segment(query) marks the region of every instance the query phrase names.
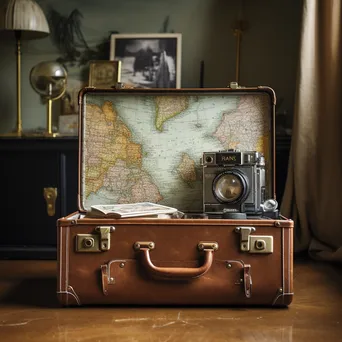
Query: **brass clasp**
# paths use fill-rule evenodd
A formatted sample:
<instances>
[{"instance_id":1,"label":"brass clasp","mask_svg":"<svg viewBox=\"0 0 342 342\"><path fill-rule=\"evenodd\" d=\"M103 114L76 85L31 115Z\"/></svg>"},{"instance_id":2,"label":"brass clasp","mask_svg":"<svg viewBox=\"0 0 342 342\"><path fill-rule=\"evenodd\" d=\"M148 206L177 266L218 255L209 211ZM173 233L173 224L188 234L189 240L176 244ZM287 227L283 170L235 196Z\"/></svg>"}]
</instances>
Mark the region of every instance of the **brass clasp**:
<instances>
[{"instance_id":1,"label":"brass clasp","mask_svg":"<svg viewBox=\"0 0 342 342\"><path fill-rule=\"evenodd\" d=\"M94 229L96 233L92 234L78 234L76 237L76 252L97 252L108 251L110 248L110 234L115 231L115 227L111 226L99 226Z\"/></svg>"},{"instance_id":2,"label":"brass clasp","mask_svg":"<svg viewBox=\"0 0 342 342\"><path fill-rule=\"evenodd\" d=\"M240 250L243 252L256 253L258 254L273 253L273 236L265 236L251 235L251 233L256 231L256 227L236 227L234 231L240 234Z\"/></svg>"}]
</instances>

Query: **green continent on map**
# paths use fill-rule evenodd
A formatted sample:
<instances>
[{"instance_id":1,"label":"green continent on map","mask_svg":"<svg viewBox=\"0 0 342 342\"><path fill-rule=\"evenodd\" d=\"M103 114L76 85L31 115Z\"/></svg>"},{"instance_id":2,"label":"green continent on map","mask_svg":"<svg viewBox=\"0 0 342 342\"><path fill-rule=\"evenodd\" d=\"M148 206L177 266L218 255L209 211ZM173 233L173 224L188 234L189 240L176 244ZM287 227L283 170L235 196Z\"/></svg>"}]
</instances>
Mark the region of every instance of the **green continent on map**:
<instances>
[{"instance_id":1,"label":"green continent on map","mask_svg":"<svg viewBox=\"0 0 342 342\"><path fill-rule=\"evenodd\" d=\"M110 101L106 101L102 106L87 103L86 113L87 113L85 129L85 141L87 141L84 152L87 156L85 163L85 194L86 198L92 193L97 193L100 189L104 187L110 190L126 194L117 200L118 203L136 201L141 198L145 201L157 202L161 200L161 196L157 187L153 182L151 176L146 173L142 168L142 150L141 145L133 142L131 132L118 116L115 109Z\"/></svg>"},{"instance_id":2,"label":"green continent on map","mask_svg":"<svg viewBox=\"0 0 342 342\"><path fill-rule=\"evenodd\" d=\"M190 157L187 153L183 153L181 157L181 161L177 169L178 173L183 180L187 183L190 184L195 181L196 181L196 176L195 161L192 159Z\"/></svg>"},{"instance_id":3,"label":"green continent on map","mask_svg":"<svg viewBox=\"0 0 342 342\"><path fill-rule=\"evenodd\" d=\"M156 116L155 125L157 130L162 131L163 129L163 124L168 120L176 116L184 111L188 108L189 104L189 98L186 96L155 96L156 112Z\"/></svg>"}]
</instances>

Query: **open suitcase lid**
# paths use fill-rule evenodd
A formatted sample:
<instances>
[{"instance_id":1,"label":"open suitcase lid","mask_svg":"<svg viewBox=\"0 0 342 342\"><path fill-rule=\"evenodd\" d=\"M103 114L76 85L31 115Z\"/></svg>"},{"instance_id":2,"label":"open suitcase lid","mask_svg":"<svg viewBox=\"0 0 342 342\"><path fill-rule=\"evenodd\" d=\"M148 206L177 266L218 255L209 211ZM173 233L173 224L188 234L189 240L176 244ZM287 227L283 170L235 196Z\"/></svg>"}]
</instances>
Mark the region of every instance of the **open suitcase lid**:
<instances>
[{"instance_id":1,"label":"open suitcase lid","mask_svg":"<svg viewBox=\"0 0 342 342\"><path fill-rule=\"evenodd\" d=\"M91 205L100 204L151 202L173 207L183 212L203 212L203 188L201 159L204 152L217 152L229 149L236 149L242 151L257 151L264 154L266 165L266 188L267 198L275 198L275 111L276 97L273 89L263 86L249 88L232 86L225 88L146 89L103 89L88 87L82 89L79 95L79 184L78 207L81 212L89 211Z\"/></svg>"}]
</instances>

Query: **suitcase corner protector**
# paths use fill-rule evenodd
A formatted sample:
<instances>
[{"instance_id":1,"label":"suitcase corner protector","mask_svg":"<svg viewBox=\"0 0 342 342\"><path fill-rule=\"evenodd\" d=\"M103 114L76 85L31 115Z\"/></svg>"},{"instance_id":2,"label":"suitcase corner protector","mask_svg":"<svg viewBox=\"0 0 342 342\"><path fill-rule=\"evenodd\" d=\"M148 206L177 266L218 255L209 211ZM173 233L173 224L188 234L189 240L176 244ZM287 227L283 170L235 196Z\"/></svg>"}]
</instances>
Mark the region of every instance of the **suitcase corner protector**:
<instances>
[{"instance_id":1,"label":"suitcase corner protector","mask_svg":"<svg viewBox=\"0 0 342 342\"><path fill-rule=\"evenodd\" d=\"M60 304L65 307L72 306L81 306L81 302L80 302L79 298L72 288L72 287L69 286L67 291L57 291L57 298ZM71 288L70 290L68 289Z\"/></svg>"},{"instance_id":2,"label":"suitcase corner protector","mask_svg":"<svg viewBox=\"0 0 342 342\"><path fill-rule=\"evenodd\" d=\"M285 307L289 306L292 302L293 301L294 293L284 293L277 295L277 296L273 302L272 306L281 306Z\"/></svg>"}]
</instances>

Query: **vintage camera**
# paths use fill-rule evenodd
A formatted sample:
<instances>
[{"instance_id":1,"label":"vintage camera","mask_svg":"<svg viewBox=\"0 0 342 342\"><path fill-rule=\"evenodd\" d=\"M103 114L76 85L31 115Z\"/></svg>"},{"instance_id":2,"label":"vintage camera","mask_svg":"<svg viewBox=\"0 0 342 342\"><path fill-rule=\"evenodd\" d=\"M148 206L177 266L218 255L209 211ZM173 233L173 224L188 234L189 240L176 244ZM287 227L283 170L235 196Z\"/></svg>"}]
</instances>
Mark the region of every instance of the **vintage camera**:
<instances>
[{"instance_id":1,"label":"vintage camera","mask_svg":"<svg viewBox=\"0 0 342 342\"><path fill-rule=\"evenodd\" d=\"M266 197L265 172L265 160L263 154L255 151L250 151L227 150L216 152L204 152L202 157L203 175L203 211L208 214L222 215L225 218L240 218L237 213L241 213L245 216L252 215L257 215L262 212L262 206Z\"/></svg>"}]
</instances>

